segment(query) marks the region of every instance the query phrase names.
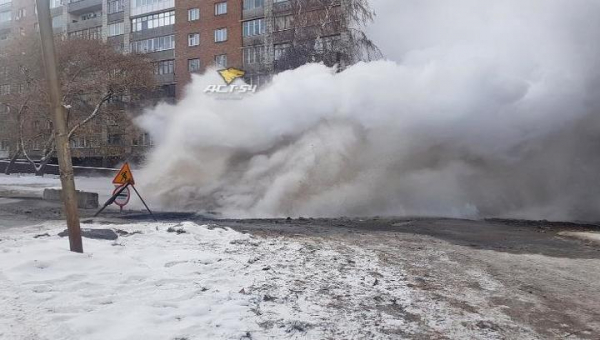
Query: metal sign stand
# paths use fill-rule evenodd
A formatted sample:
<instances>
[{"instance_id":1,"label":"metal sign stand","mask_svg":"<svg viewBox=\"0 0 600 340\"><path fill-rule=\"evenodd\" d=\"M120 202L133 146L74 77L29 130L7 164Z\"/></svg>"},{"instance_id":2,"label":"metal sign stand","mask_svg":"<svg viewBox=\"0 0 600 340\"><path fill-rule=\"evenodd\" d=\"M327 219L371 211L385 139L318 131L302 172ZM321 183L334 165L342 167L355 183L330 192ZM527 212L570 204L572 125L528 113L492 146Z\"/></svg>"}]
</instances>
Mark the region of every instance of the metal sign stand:
<instances>
[{"instance_id":1,"label":"metal sign stand","mask_svg":"<svg viewBox=\"0 0 600 340\"><path fill-rule=\"evenodd\" d=\"M129 183L127 183L117 190L104 204L95 214L94 217L98 216L105 208L114 203L115 199L128 187L131 186L134 190L137 195L144 205L147 210L155 221L157 221L157 220L154 215L133 184ZM122 208L121 206L121 210L122 212Z\"/></svg>"}]
</instances>

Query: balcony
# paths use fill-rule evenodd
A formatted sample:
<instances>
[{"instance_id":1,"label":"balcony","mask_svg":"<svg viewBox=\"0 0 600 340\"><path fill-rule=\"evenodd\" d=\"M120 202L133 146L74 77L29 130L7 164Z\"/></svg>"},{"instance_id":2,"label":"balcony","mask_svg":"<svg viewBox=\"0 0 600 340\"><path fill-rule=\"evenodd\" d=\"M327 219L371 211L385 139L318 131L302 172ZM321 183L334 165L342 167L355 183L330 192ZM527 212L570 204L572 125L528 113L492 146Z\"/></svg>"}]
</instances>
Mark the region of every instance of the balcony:
<instances>
[{"instance_id":1,"label":"balcony","mask_svg":"<svg viewBox=\"0 0 600 340\"><path fill-rule=\"evenodd\" d=\"M150 52L145 54L145 56L152 60L156 60L157 61L159 60L174 59L175 55L175 51L176 50L172 49L171 50L167 50L155 52Z\"/></svg>"},{"instance_id":2,"label":"balcony","mask_svg":"<svg viewBox=\"0 0 600 340\"><path fill-rule=\"evenodd\" d=\"M264 60L261 62L252 63L250 64L244 63L243 68L246 71L247 75L258 74L266 72L265 62Z\"/></svg>"},{"instance_id":3,"label":"balcony","mask_svg":"<svg viewBox=\"0 0 600 340\"><path fill-rule=\"evenodd\" d=\"M243 37L243 46L263 45L267 36L268 35L262 34L261 35L257 35L253 36Z\"/></svg>"},{"instance_id":4,"label":"balcony","mask_svg":"<svg viewBox=\"0 0 600 340\"><path fill-rule=\"evenodd\" d=\"M278 43L291 41L294 40L294 30L292 29L288 29L286 30L276 31L272 33L273 41L274 43Z\"/></svg>"},{"instance_id":5,"label":"balcony","mask_svg":"<svg viewBox=\"0 0 600 340\"><path fill-rule=\"evenodd\" d=\"M73 1L68 4L68 12L72 14L81 14L87 12L96 11L102 9L102 0L81 0L77 1Z\"/></svg>"},{"instance_id":6,"label":"balcony","mask_svg":"<svg viewBox=\"0 0 600 340\"><path fill-rule=\"evenodd\" d=\"M157 83L162 84L171 84L175 82L174 74L163 74L161 75L155 75L155 80L156 78Z\"/></svg>"},{"instance_id":7,"label":"balcony","mask_svg":"<svg viewBox=\"0 0 600 340\"><path fill-rule=\"evenodd\" d=\"M108 14L108 20L107 20L109 23L114 22L124 21L124 12L122 11L120 12L119 12Z\"/></svg>"},{"instance_id":8,"label":"balcony","mask_svg":"<svg viewBox=\"0 0 600 340\"><path fill-rule=\"evenodd\" d=\"M285 2L274 3L273 6L273 12L279 14L280 14L283 12L288 12L292 10L292 8L291 1L283 1Z\"/></svg>"},{"instance_id":9,"label":"balcony","mask_svg":"<svg viewBox=\"0 0 600 340\"><path fill-rule=\"evenodd\" d=\"M86 20L82 20L75 22L69 23L68 26L68 30L69 32L78 31L86 29L95 27L102 26L102 19L100 16L98 17Z\"/></svg>"},{"instance_id":10,"label":"balcony","mask_svg":"<svg viewBox=\"0 0 600 340\"><path fill-rule=\"evenodd\" d=\"M264 17L265 13L264 12L264 7L259 7L257 8L250 9L246 10L243 10L243 14L242 15L244 20L248 19L252 19Z\"/></svg>"},{"instance_id":11,"label":"balcony","mask_svg":"<svg viewBox=\"0 0 600 340\"><path fill-rule=\"evenodd\" d=\"M156 37L164 36L174 34L174 25L168 25L170 26L165 26L144 30L135 32L131 32L131 40L143 40L151 38Z\"/></svg>"},{"instance_id":12,"label":"balcony","mask_svg":"<svg viewBox=\"0 0 600 340\"><path fill-rule=\"evenodd\" d=\"M148 13L154 12L161 11L175 7L175 0L159 0L150 4L134 7L131 8L130 16L137 16Z\"/></svg>"}]
</instances>

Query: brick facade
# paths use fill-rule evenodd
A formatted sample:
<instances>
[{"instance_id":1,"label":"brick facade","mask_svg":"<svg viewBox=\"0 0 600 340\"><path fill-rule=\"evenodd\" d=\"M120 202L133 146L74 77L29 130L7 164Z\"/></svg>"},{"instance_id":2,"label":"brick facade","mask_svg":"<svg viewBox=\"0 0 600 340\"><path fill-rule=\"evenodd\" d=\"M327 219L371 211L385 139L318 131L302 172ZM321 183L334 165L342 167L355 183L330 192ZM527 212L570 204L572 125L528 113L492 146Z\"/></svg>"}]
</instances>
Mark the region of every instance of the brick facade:
<instances>
[{"instance_id":1,"label":"brick facade","mask_svg":"<svg viewBox=\"0 0 600 340\"><path fill-rule=\"evenodd\" d=\"M191 76L188 66L188 60L196 58L200 60L200 67L198 71L200 73L215 65L215 55L227 55L227 66L242 68L242 39L241 32L242 0L206 0L202 1L194 0L177 0L175 32L176 32L175 68L177 88L177 96L180 97L184 91L185 85L189 83ZM227 40L223 42L215 42L215 29L227 28ZM200 33L200 41L198 46L188 46L188 36L195 33ZM215 15L215 4L227 2L227 14ZM198 20L188 21L188 10L198 8L200 13Z\"/></svg>"}]
</instances>

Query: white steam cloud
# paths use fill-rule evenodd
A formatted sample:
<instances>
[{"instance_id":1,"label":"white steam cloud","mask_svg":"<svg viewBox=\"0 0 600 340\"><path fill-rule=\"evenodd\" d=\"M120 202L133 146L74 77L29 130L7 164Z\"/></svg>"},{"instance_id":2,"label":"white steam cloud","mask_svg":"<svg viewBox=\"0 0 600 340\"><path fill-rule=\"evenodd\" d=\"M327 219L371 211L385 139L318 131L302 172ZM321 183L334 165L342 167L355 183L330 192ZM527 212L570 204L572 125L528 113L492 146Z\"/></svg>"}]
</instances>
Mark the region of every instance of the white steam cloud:
<instances>
[{"instance_id":1,"label":"white steam cloud","mask_svg":"<svg viewBox=\"0 0 600 340\"><path fill-rule=\"evenodd\" d=\"M316 63L277 75L266 89L239 100L218 100L204 93L206 86L221 82L214 69L194 79L184 99L175 106L161 105L147 113L140 122L158 142L144 169L145 193L153 195L153 202L167 209L209 211L232 217L404 215L428 215L458 217L511 217L592 220L600 219L600 0L514 0L492 1L381 0L372 2L378 17L369 32L389 60L358 64L339 74Z\"/></svg>"}]
</instances>

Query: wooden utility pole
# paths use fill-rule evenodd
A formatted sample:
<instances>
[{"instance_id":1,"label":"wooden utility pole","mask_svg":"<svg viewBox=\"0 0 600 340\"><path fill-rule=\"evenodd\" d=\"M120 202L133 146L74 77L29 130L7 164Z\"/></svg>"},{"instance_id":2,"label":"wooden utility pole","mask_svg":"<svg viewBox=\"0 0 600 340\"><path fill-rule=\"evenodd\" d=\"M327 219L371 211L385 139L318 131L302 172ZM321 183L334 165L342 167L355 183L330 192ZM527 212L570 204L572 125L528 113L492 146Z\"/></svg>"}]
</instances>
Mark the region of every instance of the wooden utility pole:
<instances>
[{"instance_id":1,"label":"wooden utility pole","mask_svg":"<svg viewBox=\"0 0 600 340\"><path fill-rule=\"evenodd\" d=\"M70 246L70 251L82 253L83 251L79 217L77 202L77 195L75 187L73 167L70 153L65 108L62 102L62 94L60 80L58 74L58 65L56 55L49 3L49 0L37 0L37 7L39 26L46 78L51 105L54 111L55 140L60 172L60 176L62 187L62 196L67 223Z\"/></svg>"}]
</instances>

